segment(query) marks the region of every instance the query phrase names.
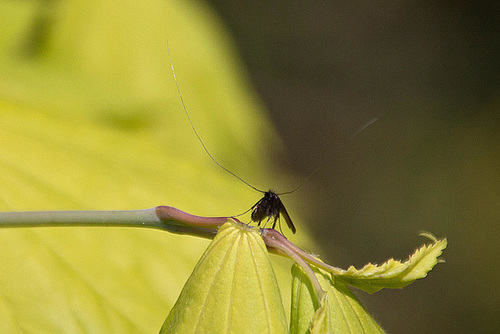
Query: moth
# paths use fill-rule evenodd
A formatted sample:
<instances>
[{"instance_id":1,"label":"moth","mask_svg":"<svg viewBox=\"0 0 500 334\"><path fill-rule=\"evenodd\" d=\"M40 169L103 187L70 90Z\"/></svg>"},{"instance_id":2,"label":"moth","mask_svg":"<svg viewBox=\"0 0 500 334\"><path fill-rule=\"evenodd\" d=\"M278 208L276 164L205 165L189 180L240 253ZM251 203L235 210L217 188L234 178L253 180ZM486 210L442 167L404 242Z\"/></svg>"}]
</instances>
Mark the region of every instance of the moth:
<instances>
[{"instance_id":1,"label":"moth","mask_svg":"<svg viewBox=\"0 0 500 334\"><path fill-rule=\"evenodd\" d=\"M267 218L266 223L272 220L272 228L274 229L278 223L281 231L280 217L281 215L294 235L296 233L296 229L279 195L287 194L296 191L302 184L302 183L292 191L284 193L277 193L271 190L263 191L255 187L219 163L211 154L208 150L203 141L197 132L191 119L186 107L177 81L173 64L169 49L168 42L167 43L167 51L169 56L171 68L175 83L181 102L182 106L192 128L197 138L212 161L225 171L241 181L253 189L264 194L264 196L246 212L251 211L251 220L260 226L262 221Z\"/></svg>"},{"instance_id":2,"label":"moth","mask_svg":"<svg viewBox=\"0 0 500 334\"><path fill-rule=\"evenodd\" d=\"M272 226L273 230L275 228L277 221L279 221L281 215L294 235L296 233L296 229L285 207L278 194L271 190L264 193L264 197L259 200L251 209L251 219L259 225L266 218L269 220L274 219Z\"/></svg>"}]
</instances>

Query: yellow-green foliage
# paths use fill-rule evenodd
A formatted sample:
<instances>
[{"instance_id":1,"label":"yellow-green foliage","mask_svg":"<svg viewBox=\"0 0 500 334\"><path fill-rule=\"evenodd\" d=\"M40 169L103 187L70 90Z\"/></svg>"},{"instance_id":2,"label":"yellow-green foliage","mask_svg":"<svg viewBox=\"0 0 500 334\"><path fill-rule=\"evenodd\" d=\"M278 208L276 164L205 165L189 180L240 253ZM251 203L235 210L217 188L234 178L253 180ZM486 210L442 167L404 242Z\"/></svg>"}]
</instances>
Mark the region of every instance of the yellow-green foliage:
<instances>
[{"instance_id":1,"label":"yellow-green foliage","mask_svg":"<svg viewBox=\"0 0 500 334\"><path fill-rule=\"evenodd\" d=\"M431 269L440 261L439 257L447 245L447 239L438 240L429 233L423 233L422 235L427 237L432 240L432 244L422 246L418 249L404 262L398 260L390 259L379 266L369 263L359 270L352 266L342 273L335 276L335 278L364 291L372 293L384 288L402 288L418 279L424 278Z\"/></svg>"}]
</instances>

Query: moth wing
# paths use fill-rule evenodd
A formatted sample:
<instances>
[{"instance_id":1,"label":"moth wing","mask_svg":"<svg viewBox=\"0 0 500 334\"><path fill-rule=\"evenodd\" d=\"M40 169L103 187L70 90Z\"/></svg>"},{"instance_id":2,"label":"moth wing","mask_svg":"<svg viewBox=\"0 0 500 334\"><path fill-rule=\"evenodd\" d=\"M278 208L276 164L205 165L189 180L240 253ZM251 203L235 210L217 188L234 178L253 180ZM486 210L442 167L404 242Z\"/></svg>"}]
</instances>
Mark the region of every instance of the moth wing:
<instances>
[{"instance_id":1,"label":"moth wing","mask_svg":"<svg viewBox=\"0 0 500 334\"><path fill-rule=\"evenodd\" d=\"M262 211L262 207L261 205L265 198L263 197L251 207L251 217L252 221L257 222L259 226L260 224L260 222L264 219L265 215L265 213L266 212Z\"/></svg>"},{"instance_id":2,"label":"moth wing","mask_svg":"<svg viewBox=\"0 0 500 334\"><path fill-rule=\"evenodd\" d=\"M283 203L280 200L280 212L288 226L294 235L296 233L296 229Z\"/></svg>"}]
</instances>

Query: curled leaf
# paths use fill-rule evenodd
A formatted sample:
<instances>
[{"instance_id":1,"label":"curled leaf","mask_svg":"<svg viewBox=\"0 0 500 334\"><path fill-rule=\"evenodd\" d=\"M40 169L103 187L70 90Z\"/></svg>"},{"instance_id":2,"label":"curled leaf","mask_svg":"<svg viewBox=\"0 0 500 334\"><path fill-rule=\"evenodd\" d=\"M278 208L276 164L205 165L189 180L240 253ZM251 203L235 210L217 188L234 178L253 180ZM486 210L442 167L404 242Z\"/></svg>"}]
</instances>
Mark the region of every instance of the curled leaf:
<instances>
[{"instance_id":1,"label":"curled leaf","mask_svg":"<svg viewBox=\"0 0 500 334\"><path fill-rule=\"evenodd\" d=\"M352 266L341 273L334 273L335 279L362 290L371 293L378 291L384 288L402 288L416 280L426 277L427 273L440 261L438 258L446 247L447 243L446 238L439 240L427 232L420 234L432 240L432 244L424 245L418 249L404 262L398 260L390 259L381 265L377 265L369 263L359 270Z\"/></svg>"},{"instance_id":2,"label":"curled leaf","mask_svg":"<svg viewBox=\"0 0 500 334\"><path fill-rule=\"evenodd\" d=\"M219 333L284 333L288 332L285 313L277 283L268 255L267 249L260 236L257 229L230 222L222 226L218 234L211 243L198 263L183 289L177 301L163 325L160 333L202 333L206 332Z\"/></svg>"}]
</instances>

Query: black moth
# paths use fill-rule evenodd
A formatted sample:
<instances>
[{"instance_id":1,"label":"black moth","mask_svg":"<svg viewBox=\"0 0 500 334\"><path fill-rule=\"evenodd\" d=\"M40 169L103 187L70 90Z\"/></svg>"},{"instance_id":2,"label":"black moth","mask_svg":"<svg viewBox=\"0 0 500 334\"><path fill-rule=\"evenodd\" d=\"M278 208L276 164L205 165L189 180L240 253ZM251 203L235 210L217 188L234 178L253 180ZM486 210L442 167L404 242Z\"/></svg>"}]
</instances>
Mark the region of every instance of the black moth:
<instances>
[{"instance_id":1,"label":"black moth","mask_svg":"<svg viewBox=\"0 0 500 334\"><path fill-rule=\"evenodd\" d=\"M272 228L274 229L277 222L280 223L280 215L282 215L288 226L295 235L296 229L292 222L290 217L277 193L276 193L271 190L265 192L253 186L220 164L210 153L196 130L185 106L175 74L173 63L169 52L168 41L167 43L167 49L170 61L173 76L183 108L191 126L196 136L202 145L205 151L209 156L213 162L217 164L221 168L258 192L264 193L264 197L259 200L250 210L252 211L251 216L252 221L256 222L259 227L262 221L267 218L267 222L272 219L273 221ZM299 188L302 184L292 191L280 194L287 194L293 192Z\"/></svg>"},{"instance_id":2,"label":"black moth","mask_svg":"<svg viewBox=\"0 0 500 334\"><path fill-rule=\"evenodd\" d=\"M262 219L263 221L266 217L268 221L272 219L274 220L272 226L273 230L275 227L277 222L280 218L280 213L294 235L296 233L296 229L292 222L290 217L278 194L270 190L264 193L264 197L259 200L251 209L252 210L251 217L252 221L256 222L260 226Z\"/></svg>"}]
</instances>

